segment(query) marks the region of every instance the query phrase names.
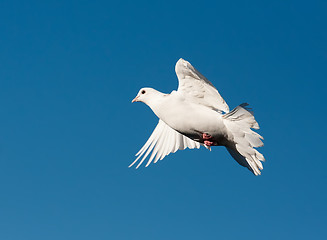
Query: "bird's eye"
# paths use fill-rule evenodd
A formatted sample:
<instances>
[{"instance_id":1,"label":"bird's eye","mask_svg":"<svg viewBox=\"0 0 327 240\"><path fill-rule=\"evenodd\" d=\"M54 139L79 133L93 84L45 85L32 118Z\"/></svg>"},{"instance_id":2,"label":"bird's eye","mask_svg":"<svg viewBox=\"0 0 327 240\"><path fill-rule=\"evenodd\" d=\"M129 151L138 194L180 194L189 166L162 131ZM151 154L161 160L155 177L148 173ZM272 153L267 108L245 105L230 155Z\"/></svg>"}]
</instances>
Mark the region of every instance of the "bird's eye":
<instances>
[{"instance_id":1,"label":"bird's eye","mask_svg":"<svg viewBox=\"0 0 327 240\"><path fill-rule=\"evenodd\" d=\"M145 94L145 92L147 91L143 90L142 89L141 94Z\"/></svg>"}]
</instances>

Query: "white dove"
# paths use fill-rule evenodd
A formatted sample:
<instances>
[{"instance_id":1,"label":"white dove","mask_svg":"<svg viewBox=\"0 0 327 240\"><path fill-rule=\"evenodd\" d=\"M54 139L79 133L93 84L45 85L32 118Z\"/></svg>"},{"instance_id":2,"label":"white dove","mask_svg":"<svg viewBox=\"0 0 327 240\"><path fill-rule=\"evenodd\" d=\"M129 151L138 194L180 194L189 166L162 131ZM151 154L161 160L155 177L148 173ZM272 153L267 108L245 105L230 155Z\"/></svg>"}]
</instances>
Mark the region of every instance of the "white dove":
<instances>
[{"instance_id":1,"label":"white dove","mask_svg":"<svg viewBox=\"0 0 327 240\"><path fill-rule=\"evenodd\" d=\"M241 104L230 112L228 106L215 87L199 72L187 61L180 58L176 64L175 69L179 82L178 91L173 91L169 94L165 94L151 88L142 88L132 102L142 102L148 105L157 116L159 118L159 122L149 139L137 154L137 158L129 167L133 165L143 156L136 168L138 168L152 151L152 153L146 165L147 166L154 160L155 164L159 159L161 160L170 153L174 153L178 150L198 148L202 145L211 151L211 146L225 146L234 159L241 165L247 168L256 175L260 175L263 168L261 161L265 160L263 155L254 148L263 146L262 137L251 129L259 129L258 124L249 108L247 108L248 104Z\"/></svg>"}]
</instances>

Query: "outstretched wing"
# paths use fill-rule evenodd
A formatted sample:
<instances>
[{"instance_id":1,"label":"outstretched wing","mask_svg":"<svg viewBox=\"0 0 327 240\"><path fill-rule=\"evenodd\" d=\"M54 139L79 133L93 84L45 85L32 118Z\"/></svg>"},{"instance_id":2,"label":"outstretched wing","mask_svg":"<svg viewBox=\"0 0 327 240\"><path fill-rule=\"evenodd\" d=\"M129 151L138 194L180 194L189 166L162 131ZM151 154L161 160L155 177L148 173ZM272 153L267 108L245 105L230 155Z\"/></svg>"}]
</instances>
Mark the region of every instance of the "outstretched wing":
<instances>
[{"instance_id":1,"label":"outstretched wing","mask_svg":"<svg viewBox=\"0 0 327 240\"><path fill-rule=\"evenodd\" d=\"M186 148L194 149L195 148L200 148L200 143L196 142L189 138L181 134L175 130L171 128L165 123L160 119L159 122L152 134L145 144L136 155L137 159L128 167L132 166L143 156L142 160L138 164L136 168L138 168L152 151L152 153L146 165L146 167L154 160L155 164L159 159L161 160L170 153L174 153L178 150L183 150Z\"/></svg>"},{"instance_id":2,"label":"outstretched wing","mask_svg":"<svg viewBox=\"0 0 327 240\"><path fill-rule=\"evenodd\" d=\"M187 61L181 58L176 64L175 69L179 81L178 92L183 94L187 101L193 102L195 103L204 105L213 109L219 111L229 112L229 108L227 104L221 96L218 91L209 80L208 80L199 72Z\"/></svg>"}]
</instances>

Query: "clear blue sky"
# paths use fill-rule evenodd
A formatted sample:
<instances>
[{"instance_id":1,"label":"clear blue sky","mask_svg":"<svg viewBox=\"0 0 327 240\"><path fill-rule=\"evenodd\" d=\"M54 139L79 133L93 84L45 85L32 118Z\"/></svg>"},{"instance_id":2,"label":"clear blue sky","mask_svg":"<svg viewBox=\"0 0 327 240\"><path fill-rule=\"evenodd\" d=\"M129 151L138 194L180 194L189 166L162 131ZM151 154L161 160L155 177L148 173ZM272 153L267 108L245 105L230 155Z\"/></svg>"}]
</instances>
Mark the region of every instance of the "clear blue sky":
<instances>
[{"instance_id":1,"label":"clear blue sky","mask_svg":"<svg viewBox=\"0 0 327 240\"><path fill-rule=\"evenodd\" d=\"M172 239L323 239L327 235L326 151L326 100L327 60L326 1L54 1L13 1L0 1L0 236L0 240L117 239L167 240ZM223 148L180 151L147 168L131 169L127 167L134 159L134 155L145 142L157 124L157 118L145 104L130 104L140 88L149 86L168 93L178 86L173 66L181 56L189 61L216 86L231 108L243 102L249 102L261 127L260 132L265 138L265 145L261 150L267 160L261 177L256 177L235 162Z\"/></svg>"}]
</instances>

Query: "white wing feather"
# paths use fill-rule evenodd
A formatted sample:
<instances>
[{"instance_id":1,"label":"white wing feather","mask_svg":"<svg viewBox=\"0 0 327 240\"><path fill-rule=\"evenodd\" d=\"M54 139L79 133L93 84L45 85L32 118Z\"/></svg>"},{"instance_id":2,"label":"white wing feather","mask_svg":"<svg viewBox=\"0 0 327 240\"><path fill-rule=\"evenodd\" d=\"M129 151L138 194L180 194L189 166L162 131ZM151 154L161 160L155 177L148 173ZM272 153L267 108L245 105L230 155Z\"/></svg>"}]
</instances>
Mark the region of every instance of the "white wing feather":
<instances>
[{"instance_id":1,"label":"white wing feather","mask_svg":"<svg viewBox=\"0 0 327 240\"><path fill-rule=\"evenodd\" d=\"M209 80L208 80L199 72L187 61L181 58L176 64L175 69L179 81L178 92L183 93L187 101L193 102L195 103L204 105L213 109L219 111L229 112L229 108L227 104L221 96L216 88L212 84Z\"/></svg>"},{"instance_id":2,"label":"white wing feather","mask_svg":"<svg viewBox=\"0 0 327 240\"><path fill-rule=\"evenodd\" d=\"M143 157L136 167L137 169L141 165L150 153L151 153L150 157L146 165L146 167L154 160L155 164L159 159L162 160L166 156L179 150L183 150L186 148L194 149L195 148L200 148L200 143L196 142L189 138L181 134L175 130L171 128L165 123L160 119L158 124L151 135L147 141L137 154L136 153L137 158L129 167L133 166L139 159L143 156Z\"/></svg>"}]
</instances>

